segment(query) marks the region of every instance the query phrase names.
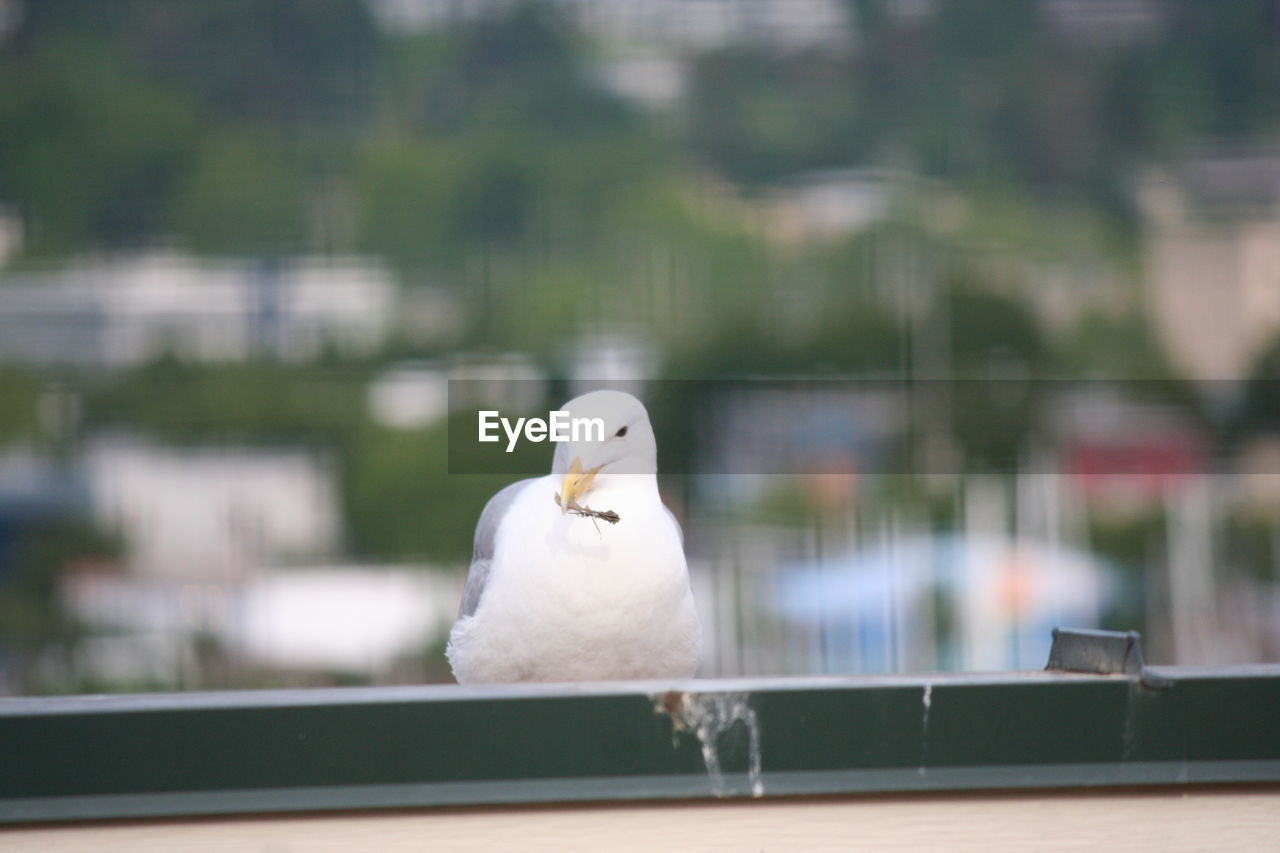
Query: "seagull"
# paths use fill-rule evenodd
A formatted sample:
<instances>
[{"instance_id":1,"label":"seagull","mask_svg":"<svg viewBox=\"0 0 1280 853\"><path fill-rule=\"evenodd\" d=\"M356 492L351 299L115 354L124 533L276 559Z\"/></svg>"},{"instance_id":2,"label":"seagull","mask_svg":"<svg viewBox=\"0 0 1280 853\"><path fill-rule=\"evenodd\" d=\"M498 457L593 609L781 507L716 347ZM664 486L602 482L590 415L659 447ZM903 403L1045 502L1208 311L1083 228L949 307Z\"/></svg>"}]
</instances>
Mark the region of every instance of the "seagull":
<instances>
[{"instance_id":1,"label":"seagull","mask_svg":"<svg viewBox=\"0 0 1280 853\"><path fill-rule=\"evenodd\" d=\"M701 630L689 581L680 525L660 499L656 481L656 442L646 409L633 395L614 390L599 390L577 397L561 407L573 418L600 418L605 430L557 444L550 475L515 482L493 495L482 512L475 531L474 554L446 654L458 683L690 678L697 669L701 650Z\"/></svg>"}]
</instances>

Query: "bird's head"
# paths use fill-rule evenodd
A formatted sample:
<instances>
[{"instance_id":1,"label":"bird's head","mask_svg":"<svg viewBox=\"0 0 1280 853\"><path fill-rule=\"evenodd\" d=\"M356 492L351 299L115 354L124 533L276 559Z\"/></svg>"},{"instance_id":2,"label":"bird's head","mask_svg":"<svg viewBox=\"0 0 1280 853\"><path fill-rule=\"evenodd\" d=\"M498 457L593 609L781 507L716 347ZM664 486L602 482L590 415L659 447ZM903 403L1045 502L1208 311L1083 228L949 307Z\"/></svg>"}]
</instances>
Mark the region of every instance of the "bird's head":
<instances>
[{"instance_id":1,"label":"bird's head","mask_svg":"<svg viewBox=\"0 0 1280 853\"><path fill-rule=\"evenodd\" d=\"M581 501L597 476L656 474L656 441L646 409L638 399L627 393L614 390L599 390L582 395L567 402L560 408L570 414L571 440L558 444L553 460L552 473L565 477L560 494L562 511Z\"/></svg>"}]
</instances>

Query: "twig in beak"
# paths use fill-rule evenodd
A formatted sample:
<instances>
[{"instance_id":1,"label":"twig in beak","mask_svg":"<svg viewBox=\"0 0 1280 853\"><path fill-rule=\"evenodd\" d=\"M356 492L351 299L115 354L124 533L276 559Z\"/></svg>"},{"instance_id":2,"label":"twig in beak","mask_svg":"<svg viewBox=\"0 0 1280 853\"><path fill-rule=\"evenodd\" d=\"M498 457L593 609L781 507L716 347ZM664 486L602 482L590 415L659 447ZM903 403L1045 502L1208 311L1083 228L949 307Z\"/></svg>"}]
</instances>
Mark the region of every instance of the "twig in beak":
<instances>
[{"instance_id":1,"label":"twig in beak","mask_svg":"<svg viewBox=\"0 0 1280 853\"><path fill-rule=\"evenodd\" d=\"M553 499L556 505L561 507L563 513L570 513L577 516L603 520L611 524L617 524L620 520L620 516L615 511L601 511L577 504L576 501L570 500L566 503L562 502L561 496L558 492Z\"/></svg>"}]
</instances>

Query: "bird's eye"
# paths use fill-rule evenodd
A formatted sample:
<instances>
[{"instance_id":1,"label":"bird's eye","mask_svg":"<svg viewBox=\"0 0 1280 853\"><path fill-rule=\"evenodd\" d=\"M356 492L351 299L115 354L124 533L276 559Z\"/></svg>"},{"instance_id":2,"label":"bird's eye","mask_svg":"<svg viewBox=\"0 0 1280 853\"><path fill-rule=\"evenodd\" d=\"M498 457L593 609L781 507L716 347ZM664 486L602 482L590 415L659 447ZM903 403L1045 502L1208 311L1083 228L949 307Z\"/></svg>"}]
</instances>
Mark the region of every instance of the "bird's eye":
<instances>
[{"instance_id":1,"label":"bird's eye","mask_svg":"<svg viewBox=\"0 0 1280 853\"><path fill-rule=\"evenodd\" d=\"M628 431L628 427L625 425L620 427L615 434L615 437L625 437Z\"/></svg>"}]
</instances>

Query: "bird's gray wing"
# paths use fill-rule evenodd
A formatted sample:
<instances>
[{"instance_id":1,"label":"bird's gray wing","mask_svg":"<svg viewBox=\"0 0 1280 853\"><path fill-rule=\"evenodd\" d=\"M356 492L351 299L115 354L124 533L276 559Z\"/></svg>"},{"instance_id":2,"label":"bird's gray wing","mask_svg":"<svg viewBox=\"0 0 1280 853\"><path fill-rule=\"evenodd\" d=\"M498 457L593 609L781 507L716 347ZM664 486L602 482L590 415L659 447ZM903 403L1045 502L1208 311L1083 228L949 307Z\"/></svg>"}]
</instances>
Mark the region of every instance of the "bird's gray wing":
<instances>
[{"instance_id":1,"label":"bird's gray wing","mask_svg":"<svg viewBox=\"0 0 1280 853\"><path fill-rule=\"evenodd\" d=\"M463 592L458 615L459 619L473 614L480 603L490 572L498 529L507 511L521 490L535 479L531 478L512 483L500 490L486 504L477 523L474 541L473 558Z\"/></svg>"}]
</instances>

